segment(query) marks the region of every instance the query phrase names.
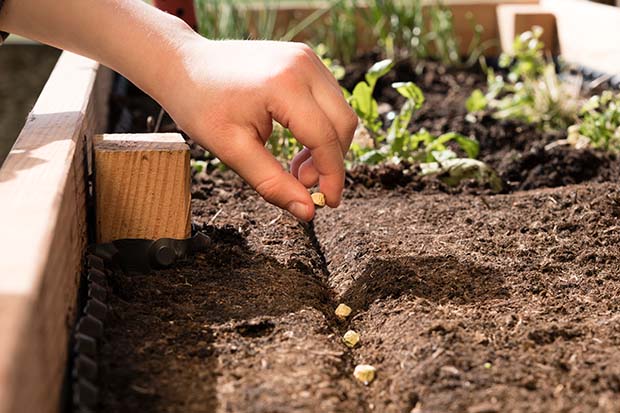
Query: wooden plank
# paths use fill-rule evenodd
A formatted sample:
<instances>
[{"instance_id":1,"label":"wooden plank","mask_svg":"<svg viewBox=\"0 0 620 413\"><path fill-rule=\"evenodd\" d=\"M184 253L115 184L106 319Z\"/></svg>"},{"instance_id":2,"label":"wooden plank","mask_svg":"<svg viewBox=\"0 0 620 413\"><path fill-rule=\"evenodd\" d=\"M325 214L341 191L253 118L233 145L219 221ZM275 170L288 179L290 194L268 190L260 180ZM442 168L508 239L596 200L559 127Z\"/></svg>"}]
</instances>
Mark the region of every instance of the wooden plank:
<instances>
[{"instance_id":1,"label":"wooden plank","mask_svg":"<svg viewBox=\"0 0 620 413\"><path fill-rule=\"evenodd\" d=\"M111 80L111 71L99 69L99 65L91 60L66 52L61 56L15 144L0 170L0 244L2 259L0 263L0 376L0 412L57 412L60 408L60 392L65 370L69 330L75 318L76 295L86 239L85 182L84 153L87 137L105 126L105 106Z\"/></svg>"},{"instance_id":2,"label":"wooden plank","mask_svg":"<svg viewBox=\"0 0 620 413\"><path fill-rule=\"evenodd\" d=\"M94 146L95 188L97 232L97 242L109 242L117 239L130 238L157 239L162 238L187 238L190 234L190 188L191 184L189 147L179 133L153 133L151 134L106 134L95 137Z\"/></svg>"},{"instance_id":3,"label":"wooden plank","mask_svg":"<svg viewBox=\"0 0 620 413\"><path fill-rule=\"evenodd\" d=\"M620 8L599 4L584 0L541 0L541 6L555 15L557 25L560 53L565 60L572 63L577 63L608 74L620 74L620 15Z\"/></svg>"},{"instance_id":4,"label":"wooden plank","mask_svg":"<svg viewBox=\"0 0 620 413\"><path fill-rule=\"evenodd\" d=\"M558 54L557 34L555 18L554 14L550 12L540 5L500 5L497 9L497 15L502 51L507 52L512 52L515 37L524 32L530 30L534 26L540 26L543 30L543 34L541 40L545 43L545 50L553 54Z\"/></svg>"}]
</instances>

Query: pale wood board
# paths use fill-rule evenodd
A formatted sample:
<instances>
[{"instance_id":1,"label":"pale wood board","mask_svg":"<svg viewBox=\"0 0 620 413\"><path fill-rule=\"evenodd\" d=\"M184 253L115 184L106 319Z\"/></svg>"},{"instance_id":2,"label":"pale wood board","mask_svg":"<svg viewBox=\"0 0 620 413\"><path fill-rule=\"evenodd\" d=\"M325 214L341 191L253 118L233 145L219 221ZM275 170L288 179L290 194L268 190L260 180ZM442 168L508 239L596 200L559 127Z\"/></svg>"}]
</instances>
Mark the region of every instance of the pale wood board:
<instances>
[{"instance_id":1,"label":"pale wood board","mask_svg":"<svg viewBox=\"0 0 620 413\"><path fill-rule=\"evenodd\" d=\"M77 290L86 240L85 148L87 137L104 128L106 103L111 81L111 72L99 68L98 64L88 59L66 52L61 56L15 144L0 170L0 250L2 254L0 267L0 412L57 412L60 408L60 398L67 357L69 331L74 322Z\"/></svg>"},{"instance_id":2,"label":"pale wood board","mask_svg":"<svg viewBox=\"0 0 620 413\"><path fill-rule=\"evenodd\" d=\"M497 15L502 51L507 52L512 52L515 37L524 32L532 29L533 26L540 26L543 30L543 34L541 38L545 45L545 50L553 54L557 54L559 50L557 36L556 22L554 14L547 10L542 5L500 5L497 9Z\"/></svg>"},{"instance_id":3,"label":"pale wood board","mask_svg":"<svg viewBox=\"0 0 620 413\"><path fill-rule=\"evenodd\" d=\"M190 234L190 202L191 194L190 157L189 148L182 136L177 133L151 133L149 134L106 134L95 137L94 146L95 190L96 205L97 241L101 243L126 238L158 239L163 238L187 238Z\"/></svg>"},{"instance_id":4,"label":"pale wood board","mask_svg":"<svg viewBox=\"0 0 620 413\"><path fill-rule=\"evenodd\" d=\"M620 74L620 8L599 4L584 0L541 0L542 7L555 15L561 56L568 62L575 63L609 74Z\"/></svg>"}]
</instances>

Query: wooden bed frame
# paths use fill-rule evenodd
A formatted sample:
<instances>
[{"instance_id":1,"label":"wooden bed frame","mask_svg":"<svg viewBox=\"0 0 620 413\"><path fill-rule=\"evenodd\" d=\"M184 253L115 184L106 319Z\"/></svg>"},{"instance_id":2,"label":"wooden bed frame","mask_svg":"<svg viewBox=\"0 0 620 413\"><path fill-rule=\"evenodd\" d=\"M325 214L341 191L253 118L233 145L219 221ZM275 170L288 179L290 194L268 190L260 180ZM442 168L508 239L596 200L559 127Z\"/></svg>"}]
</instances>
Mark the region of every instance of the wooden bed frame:
<instances>
[{"instance_id":1,"label":"wooden bed frame","mask_svg":"<svg viewBox=\"0 0 620 413\"><path fill-rule=\"evenodd\" d=\"M76 314L76 297L87 238L85 178L92 158L92 136L106 130L107 100L111 86L112 72L88 59L66 52L60 58L9 155L0 169L0 249L2 259L0 263L0 413L17 412L60 412L60 397L68 350L68 339ZM620 9L579 0L511 1L519 5L503 5L501 1L452 0L443 2L451 7L457 20L457 31L465 39L472 37L471 28L464 21L465 12L473 12L478 22L485 26L486 37L491 39L510 38L524 22L535 21L557 36L557 47L566 59L613 75L620 72ZM280 21L311 12L309 8L287 8L281 10ZM591 24L596 30L580 29ZM509 47L510 42L504 41L504 47Z\"/></svg>"}]
</instances>

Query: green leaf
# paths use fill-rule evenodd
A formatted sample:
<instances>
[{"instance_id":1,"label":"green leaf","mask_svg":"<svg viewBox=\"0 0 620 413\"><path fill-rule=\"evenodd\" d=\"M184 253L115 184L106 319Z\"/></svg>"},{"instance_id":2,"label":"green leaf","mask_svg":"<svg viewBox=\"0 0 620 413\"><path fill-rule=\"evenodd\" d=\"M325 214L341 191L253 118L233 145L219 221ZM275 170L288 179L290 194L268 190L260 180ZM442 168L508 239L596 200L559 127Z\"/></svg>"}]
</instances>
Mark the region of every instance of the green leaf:
<instances>
[{"instance_id":1,"label":"green leaf","mask_svg":"<svg viewBox=\"0 0 620 413\"><path fill-rule=\"evenodd\" d=\"M484 94L481 90L477 89L472 92L472 93L466 102L466 110L470 113L478 112L484 110L487 106L488 102Z\"/></svg>"},{"instance_id":2,"label":"green leaf","mask_svg":"<svg viewBox=\"0 0 620 413\"><path fill-rule=\"evenodd\" d=\"M190 163L191 164L191 168L198 173L202 172L207 170L207 165L209 164L205 161L192 159Z\"/></svg>"},{"instance_id":3,"label":"green leaf","mask_svg":"<svg viewBox=\"0 0 620 413\"><path fill-rule=\"evenodd\" d=\"M372 89L366 82L360 82L355 87L352 94L351 104L353 108L361 118L366 119L373 117L376 111L376 116L378 116L378 110L377 105L372 96Z\"/></svg>"},{"instance_id":4,"label":"green leaf","mask_svg":"<svg viewBox=\"0 0 620 413\"><path fill-rule=\"evenodd\" d=\"M478 156L480 147L479 143L476 139L470 138L464 136L459 134L455 134L453 138L464 152L466 153L469 158L475 158Z\"/></svg>"},{"instance_id":5,"label":"green leaf","mask_svg":"<svg viewBox=\"0 0 620 413\"><path fill-rule=\"evenodd\" d=\"M392 87L396 89L401 95L413 102L415 110L419 109L423 104L425 99L422 90L416 85L412 82L397 82L392 84Z\"/></svg>"},{"instance_id":6,"label":"green leaf","mask_svg":"<svg viewBox=\"0 0 620 413\"><path fill-rule=\"evenodd\" d=\"M457 186L462 180L469 179L473 179L482 184L488 184L494 192L500 192L503 187L502 181L494 170L490 166L483 162L474 159L466 158L449 159L442 163L442 175L440 179L450 186Z\"/></svg>"},{"instance_id":7,"label":"green leaf","mask_svg":"<svg viewBox=\"0 0 620 413\"><path fill-rule=\"evenodd\" d=\"M506 53L502 53L499 58L498 63L499 67L503 68L507 68L511 65L512 61L512 56Z\"/></svg>"},{"instance_id":8,"label":"green leaf","mask_svg":"<svg viewBox=\"0 0 620 413\"><path fill-rule=\"evenodd\" d=\"M352 95L346 88L342 87L341 86L341 90L346 100L349 101Z\"/></svg>"},{"instance_id":9,"label":"green leaf","mask_svg":"<svg viewBox=\"0 0 620 413\"><path fill-rule=\"evenodd\" d=\"M379 150L371 150L367 152L360 156L360 162L367 164L374 165L379 163L385 160L387 156L385 153Z\"/></svg>"},{"instance_id":10,"label":"green leaf","mask_svg":"<svg viewBox=\"0 0 620 413\"><path fill-rule=\"evenodd\" d=\"M482 184L488 184L494 192L500 192L503 188L503 184L501 179L497 174L488 164L474 159L466 158L451 158L439 161L420 164L422 175L437 175L437 177L449 186L456 186L462 181L466 179L473 179Z\"/></svg>"},{"instance_id":11,"label":"green leaf","mask_svg":"<svg viewBox=\"0 0 620 413\"><path fill-rule=\"evenodd\" d=\"M373 90L377 80L389 72L393 68L393 63L391 59L385 59L374 64L369 68L365 76L366 81L371 88Z\"/></svg>"}]
</instances>

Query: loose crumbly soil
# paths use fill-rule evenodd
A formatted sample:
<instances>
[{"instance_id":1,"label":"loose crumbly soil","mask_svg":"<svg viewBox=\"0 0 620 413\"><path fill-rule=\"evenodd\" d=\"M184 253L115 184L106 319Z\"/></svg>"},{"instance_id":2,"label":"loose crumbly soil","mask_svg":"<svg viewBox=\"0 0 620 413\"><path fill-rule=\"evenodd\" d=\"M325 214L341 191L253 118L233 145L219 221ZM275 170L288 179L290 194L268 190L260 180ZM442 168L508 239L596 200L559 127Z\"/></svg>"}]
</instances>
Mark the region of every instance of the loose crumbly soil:
<instances>
[{"instance_id":1,"label":"loose crumbly soil","mask_svg":"<svg viewBox=\"0 0 620 413\"><path fill-rule=\"evenodd\" d=\"M342 207L319 210L312 225L304 225L265 202L231 173L200 174L194 177L192 206L195 225L214 239L214 248L177 267L147 275L113 274L110 317L106 328L101 367L102 411L187 412L456 412L479 413L508 412L620 412L620 319L616 314L620 309L620 192L615 159L592 152L577 152L564 147L551 157L543 147L553 139L531 127L484 118L482 124L467 124L462 108L437 102L418 116L418 126L464 132L479 127L484 159L507 165L503 178L512 182L505 194L492 195L470 184L453 191L436 181L419 181L399 165L350 172ZM355 364L371 364L377 368L377 379L367 387L355 381L352 374ZM353 350L341 344L341 335L351 327L361 334L361 344ZM340 301L354 308L348 321L338 322L332 313ZM418 80L432 101L432 86L441 90L441 79L428 85ZM468 92L451 92L461 104Z\"/></svg>"}]
</instances>

